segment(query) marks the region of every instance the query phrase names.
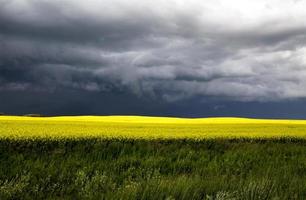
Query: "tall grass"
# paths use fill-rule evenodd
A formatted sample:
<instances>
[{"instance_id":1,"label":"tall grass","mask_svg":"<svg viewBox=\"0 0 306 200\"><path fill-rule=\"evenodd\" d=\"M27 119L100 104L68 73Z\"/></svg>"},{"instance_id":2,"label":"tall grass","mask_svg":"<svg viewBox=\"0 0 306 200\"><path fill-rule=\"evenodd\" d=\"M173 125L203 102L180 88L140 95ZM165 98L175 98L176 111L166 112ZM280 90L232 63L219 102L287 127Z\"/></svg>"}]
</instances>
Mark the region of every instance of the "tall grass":
<instances>
[{"instance_id":1,"label":"tall grass","mask_svg":"<svg viewBox=\"0 0 306 200\"><path fill-rule=\"evenodd\" d=\"M306 195L306 140L285 138L281 139L217 139L196 141L192 140L143 140L95 139L88 139L42 140L21 140L0 139L0 199L169 199L289 199L304 199Z\"/></svg>"}]
</instances>

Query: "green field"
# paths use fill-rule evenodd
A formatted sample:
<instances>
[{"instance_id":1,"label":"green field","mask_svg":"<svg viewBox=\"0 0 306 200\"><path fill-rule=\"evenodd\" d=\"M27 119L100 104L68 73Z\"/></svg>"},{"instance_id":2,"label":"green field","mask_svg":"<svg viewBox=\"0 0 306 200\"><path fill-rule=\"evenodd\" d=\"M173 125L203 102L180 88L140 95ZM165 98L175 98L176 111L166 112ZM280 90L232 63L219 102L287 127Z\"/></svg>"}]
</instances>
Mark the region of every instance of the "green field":
<instances>
[{"instance_id":1,"label":"green field","mask_svg":"<svg viewBox=\"0 0 306 200\"><path fill-rule=\"evenodd\" d=\"M173 118L123 117L77 117L51 118L17 117L2 116L0 122L0 199L135 199L286 199L306 199L306 121L274 120L259 120L232 118L186 119Z\"/></svg>"}]
</instances>

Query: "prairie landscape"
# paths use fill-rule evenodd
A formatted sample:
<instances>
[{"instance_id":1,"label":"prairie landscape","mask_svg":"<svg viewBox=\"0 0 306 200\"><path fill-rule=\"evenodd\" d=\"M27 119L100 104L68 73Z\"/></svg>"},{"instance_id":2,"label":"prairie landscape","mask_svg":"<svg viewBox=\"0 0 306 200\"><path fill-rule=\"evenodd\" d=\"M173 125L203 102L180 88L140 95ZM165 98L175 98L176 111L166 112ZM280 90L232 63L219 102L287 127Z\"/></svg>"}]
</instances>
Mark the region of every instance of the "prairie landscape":
<instances>
[{"instance_id":1,"label":"prairie landscape","mask_svg":"<svg viewBox=\"0 0 306 200\"><path fill-rule=\"evenodd\" d=\"M201 0L39 0L0 0L0 189L0 200L169 200L277 200L306 199L306 0L258 0L254 1L232 0L205 1Z\"/></svg>"},{"instance_id":2,"label":"prairie landscape","mask_svg":"<svg viewBox=\"0 0 306 200\"><path fill-rule=\"evenodd\" d=\"M0 199L302 199L306 194L306 121L300 120L271 120L236 118L202 118L196 119L130 116L114 116L40 117L0 116Z\"/></svg>"}]
</instances>

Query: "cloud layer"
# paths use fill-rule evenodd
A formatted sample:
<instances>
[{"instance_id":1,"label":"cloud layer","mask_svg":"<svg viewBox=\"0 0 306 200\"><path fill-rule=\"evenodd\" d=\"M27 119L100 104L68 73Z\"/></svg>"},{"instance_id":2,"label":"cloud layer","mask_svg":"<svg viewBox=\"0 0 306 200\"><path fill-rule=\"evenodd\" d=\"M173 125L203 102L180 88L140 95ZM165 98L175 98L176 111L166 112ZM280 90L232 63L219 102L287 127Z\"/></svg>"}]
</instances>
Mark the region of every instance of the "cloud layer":
<instances>
[{"instance_id":1,"label":"cloud layer","mask_svg":"<svg viewBox=\"0 0 306 200\"><path fill-rule=\"evenodd\" d=\"M0 91L52 91L58 88L70 88L78 90L107 93L122 91L141 97L157 98L170 102L197 97L239 101L274 101L306 97L306 1L288 0L262 0L254 1L232 0L207 1L195 0L188 1L178 0L150 0L146 1L132 0L90 0L86 1L76 0L0 0Z\"/></svg>"}]
</instances>

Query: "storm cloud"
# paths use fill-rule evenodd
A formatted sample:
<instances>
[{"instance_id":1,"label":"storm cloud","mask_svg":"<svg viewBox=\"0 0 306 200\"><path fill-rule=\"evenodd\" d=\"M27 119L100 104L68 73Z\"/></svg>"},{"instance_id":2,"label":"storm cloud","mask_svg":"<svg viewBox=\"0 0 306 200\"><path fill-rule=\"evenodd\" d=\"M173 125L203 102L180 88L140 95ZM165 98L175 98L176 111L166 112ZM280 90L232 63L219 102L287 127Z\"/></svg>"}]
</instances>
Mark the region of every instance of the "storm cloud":
<instances>
[{"instance_id":1,"label":"storm cloud","mask_svg":"<svg viewBox=\"0 0 306 200\"><path fill-rule=\"evenodd\" d=\"M0 92L50 92L63 89L107 94L124 93L139 98L143 97L169 103L196 98L202 101L209 99L249 102L271 102L306 98L306 1L288 0L289 1L273 0L244 1L240 0L227 1L223 0L216 1L150 0L145 1L129 0L90 0L86 1L76 0L0 0Z\"/></svg>"}]
</instances>

